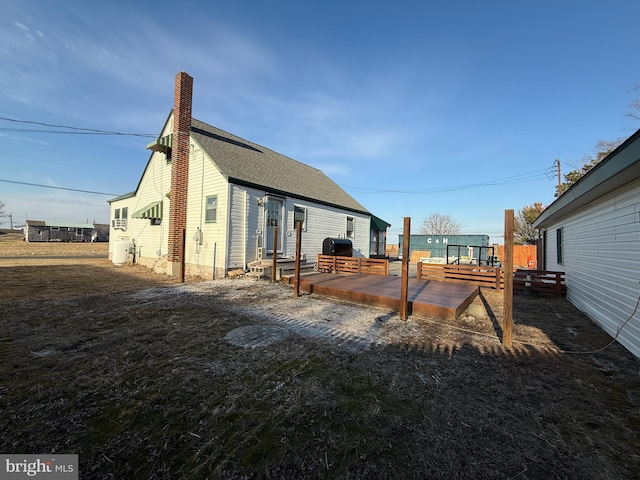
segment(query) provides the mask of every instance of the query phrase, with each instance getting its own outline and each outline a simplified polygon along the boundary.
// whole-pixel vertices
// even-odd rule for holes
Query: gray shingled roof
[[[321,171],[266,148],[233,135],[195,119],[192,119],[191,136],[207,154],[225,177],[232,183],[260,189],[272,193],[279,193],[328,205],[368,214],[368,210],[359,203]]]

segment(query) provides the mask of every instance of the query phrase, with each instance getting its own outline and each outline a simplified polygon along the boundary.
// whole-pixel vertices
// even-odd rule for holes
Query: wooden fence
[[[430,264],[418,262],[417,267],[417,279],[469,283],[490,288],[501,289],[502,276],[500,267],[481,267],[469,265],[445,264]]]
[[[486,266],[439,264],[430,264],[417,262],[417,279],[467,283],[489,288],[500,290],[504,288],[504,273],[502,268]],[[532,270],[518,270],[514,272],[513,292],[524,292],[528,274],[531,285],[531,293],[541,297],[558,297],[566,295],[566,288],[564,272]],[[350,257],[323,255],[317,255],[317,270],[321,272],[334,273],[365,274],[372,274],[388,276],[388,260],[357,257]]]
[[[514,273],[514,291],[524,291],[528,275],[530,280],[532,292],[541,297],[560,297],[566,295],[566,286],[564,272],[533,270],[516,270]]]
[[[469,283],[489,288],[504,289],[504,274],[503,269],[496,267],[465,265],[433,264],[417,263],[417,279]],[[515,270],[514,275],[514,292],[524,292],[528,274],[531,285],[531,292],[540,297],[558,297],[566,295],[566,286],[563,272],[532,270]]]
[[[317,264],[318,271],[323,272],[335,273],[366,274],[388,275],[388,260],[384,259],[377,259],[358,257],[349,257],[325,255],[318,255]]]

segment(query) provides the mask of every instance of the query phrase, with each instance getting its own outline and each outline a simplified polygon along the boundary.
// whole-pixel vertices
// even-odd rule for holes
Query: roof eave
[[[107,203],[112,204],[110,203],[114,202],[130,198],[135,196],[136,195],[136,191],[134,191],[119,196],[109,200],[107,200]]]

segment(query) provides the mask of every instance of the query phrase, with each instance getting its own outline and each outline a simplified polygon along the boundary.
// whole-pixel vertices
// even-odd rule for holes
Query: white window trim
[[[214,195],[209,195],[205,197],[205,223],[217,223],[217,214],[219,205],[218,196],[217,194],[212,194]],[[208,203],[210,198],[215,198],[215,218],[213,219],[207,219],[207,215],[210,210],[208,207]]]

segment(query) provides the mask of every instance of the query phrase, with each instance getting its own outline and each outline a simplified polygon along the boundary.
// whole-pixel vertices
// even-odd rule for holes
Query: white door
[[[278,227],[278,231],[277,252],[282,253],[282,249],[284,233],[284,226],[282,221],[283,213],[283,200],[277,198],[269,197],[267,200],[266,217],[265,222],[266,220],[266,244],[268,253],[273,253],[274,249],[274,233],[275,227]]]

